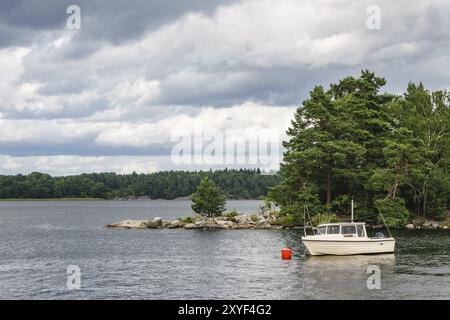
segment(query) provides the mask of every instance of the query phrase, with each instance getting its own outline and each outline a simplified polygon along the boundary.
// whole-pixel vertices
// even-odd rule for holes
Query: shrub
[[[277,217],[277,219],[273,224],[281,226],[299,226],[303,225],[303,220],[299,221],[301,220],[297,217],[299,216],[286,215],[282,215],[282,216]]]
[[[251,216],[249,217],[251,221],[255,223],[259,221],[259,216],[255,214],[251,214],[253,215],[249,215]]]
[[[312,217],[312,224],[316,226],[321,224],[337,222],[338,220],[335,214],[322,214]]]
[[[197,213],[204,216],[211,217],[222,215],[225,210],[226,201],[223,195],[216,185],[206,177],[203,178],[198,187],[196,192],[192,194],[192,203],[191,208]]]
[[[379,199],[375,201],[374,205],[380,214],[382,214],[385,221],[388,226],[400,228],[405,226],[408,222],[409,218],[409,212],[405,207],[405,203],[404,199],[396,197],[396,198]]]
[[[230,219],[235,218],[235,217],[240,215],[236,210],[232,210],[232,211],[224,213],[223,216],[228,218]]]
[[[194,223],[195,219],[190,216],[186,217],[184,217],[178,218],[178,220],[184,223]]]

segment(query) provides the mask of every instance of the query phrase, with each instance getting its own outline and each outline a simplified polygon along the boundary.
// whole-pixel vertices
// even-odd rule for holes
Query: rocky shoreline
[[[435,230],[442,229],[446,230],[449,229],[449,221],[438,222],[438,221],[423,219],[416,219],[411,222],[405,226],[406,231],[407,230]]]
[[[254,214],[252,215],[240,215],[231,217],[221,216],[212,218],[200,217],[192,217],[180,218],[173,220],[164,220],[158,217],[150,220],[125,220],[107,225],[106,227],[113,228],[154,229],[158,229],[162,228],[169,229],[175,229],[182,228],[187,230],[194,229],[210,230],[227,229],[276,229],[289,228],[287,227],[276,224],[276,217],[272,215],[266,215]]]
[[[246,229],[302,229],[302,227],[287,225],[283,225],[277,222],[277,216],[269,214],[253,214],[249,215],[223,216],[209,218],[200,216],[179,218],[174,220],[165,220],[158,217],[146,220],[125,220],[106,225],[106,227],[111,228],[144,229],[183,229],[190,230],[194,229],[207,230],[229,229],[233,230]],[[440,222],[423,219],[417,219],[406,225],[404,229],[409,230],[449,230],[448,221]],[[367,225],[368,228],[376,229],[384,227],[381,225]]]

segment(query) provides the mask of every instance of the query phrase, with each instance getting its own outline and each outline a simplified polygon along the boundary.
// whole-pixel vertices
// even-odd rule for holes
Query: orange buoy
[[[286,247],[281,250],[281,255],[282,259],[287,260],[291,259],[292,257],[292,250],[289,248]]]

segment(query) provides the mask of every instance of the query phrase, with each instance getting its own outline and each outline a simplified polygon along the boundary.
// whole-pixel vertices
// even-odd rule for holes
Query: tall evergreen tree
[[[280,172],[283,179],[282,185],[272,189],[268,197],[281,206],[283,211],[292,213],[301,212],[300,208],[305,204],[313,208],[313,211],[331,211],[334,205],[332,200],[337,198],[340,203],[343,195],[349,194],[359,197],[359,201],[367,205],[373,205],[362,187],[368,180],[373,169],[383,162],[382,151],[383,146],[382,138],[389,129],[389,116],[383,105],[393,100],[394,96],[379,93],[380,88],[385,84],[385,80],[367,71],[363,71],[359,78],[348,77],[333,85],[326,91],[319,85],[310,92],[310,98],[304,101],[302,106],[298,108],[287,134],[290,139],[283,144],[286,150]],[[319,202],[325,206],[320,208]]]

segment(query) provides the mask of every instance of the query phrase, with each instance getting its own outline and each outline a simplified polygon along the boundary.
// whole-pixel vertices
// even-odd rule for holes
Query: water
[[[309,257],[299,240],[300,232],[292,230],[233,230],[211,231],[185,230],[128,230],[103,228],[106,224],[125,219],[141,219],[159,216],[168,219],[191,214],[189,201],[100,201],[84,202],[80,201],[34,202],[0,202],[0,298],[5,299],[246,299],[418,299],[450,299],[450,231],[396,232],[397,245],[395,255],[383,255],[336,257]],[[68,290],[66,270],[68,265],[78,265],[81,270],[81,290]],[[368,265],[378,265],[381,271],[381,290],[368,290],[366,283],[368,277],[366,273]],[[247,213],[257,212],[261,201],[230,201],[227,207]],[[294,250],[293,261],[280,260],[280,249],[287,245]]]

